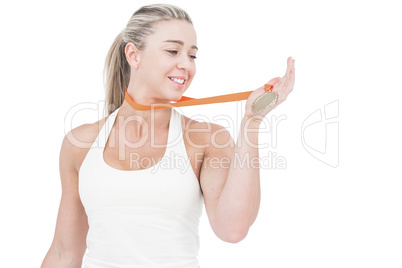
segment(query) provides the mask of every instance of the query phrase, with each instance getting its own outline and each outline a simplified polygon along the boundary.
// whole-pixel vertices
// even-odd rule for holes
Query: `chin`
[[[180,100],[183,96],[185,93],[186,89],[185,89],[181,92],[178,91],[174,93],[176,94],[173,95],[171,100],[176,102]]]
[[[178,101],[182,98],[182,95],[179,96],[171,99],[171,101],[177,102]]]

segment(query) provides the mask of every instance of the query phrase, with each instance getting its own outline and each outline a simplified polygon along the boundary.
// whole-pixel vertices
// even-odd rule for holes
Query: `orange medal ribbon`
[[[233,101],[246,100],[253,91],[249,91],[237,93],[216,96],[197,99],[189,97],[184,96],[178,101],[173,103],[159,104],[152,104],[151,106],[138,104],[128,95],[127,88],[125,91],[125,100],[136,110],[142,110],[140,111],[155,109],[161,109],[175,107],[193,106],[197,105],[217,103],[231,102]],[[268,92],[272,90],[273,86],[269,84],[265,84],[264,89]]]

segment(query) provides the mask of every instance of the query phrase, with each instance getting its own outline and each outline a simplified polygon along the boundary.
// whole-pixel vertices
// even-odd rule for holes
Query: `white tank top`
[[[191,166],[184,144],[181,123],[181,116],[173,107],[169,124],[168,143],[163,158],[155,165],[151,163],[147,169],[127,171],[114,168],[105,163],[103,156],[103,152],[110,133],[116,119],[119,108],[108,117],[97,138],[88,152],[81,166],[79,173],[79,194],[88,218],[89,230],[87,236],[87,251],[84,257],[84,268],[149,268],[153,267],[164,268],[199,268],[198,258],[199,244],[198,227],[203,205],[203,198],[198,180]]]

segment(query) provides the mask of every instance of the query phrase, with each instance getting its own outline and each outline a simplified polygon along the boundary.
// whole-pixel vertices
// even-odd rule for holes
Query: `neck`
[[[138,136],[142,136],[149,133],[151,131],[160,131],[168,128],[172,111],[169,107],[161,109],[155,109],[145,110],[139,109],[137,103],[132,96],[134,95],[126,92],[125,99],[120,108],[118,114],[118,124],[119,128],[123,128],[127,131],[131,132],[132,135]],[[155,102],[153,101],[144,99],[143,101],[139,101],[141,105],[149,105]]]
[[[171,108],[158,109],[144,110],[137,110],[130,105],[126,100],[122,104],[118,113],[119,116],[124,116],[124,120],[131,121],[135,121],[139,123],[148,123],[149,126],[152,122],[156,126],[164,127],[169,125],[169,121],[171,114]]]

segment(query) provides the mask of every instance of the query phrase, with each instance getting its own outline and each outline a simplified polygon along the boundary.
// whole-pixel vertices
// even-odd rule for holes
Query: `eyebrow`
[[[180,44],[182,47],[184,44],[184,42],[180,40],[166,40],[163,42],[170,42]],[[198,47],[194,45],[190,48],[197,49],[198,51]]]

